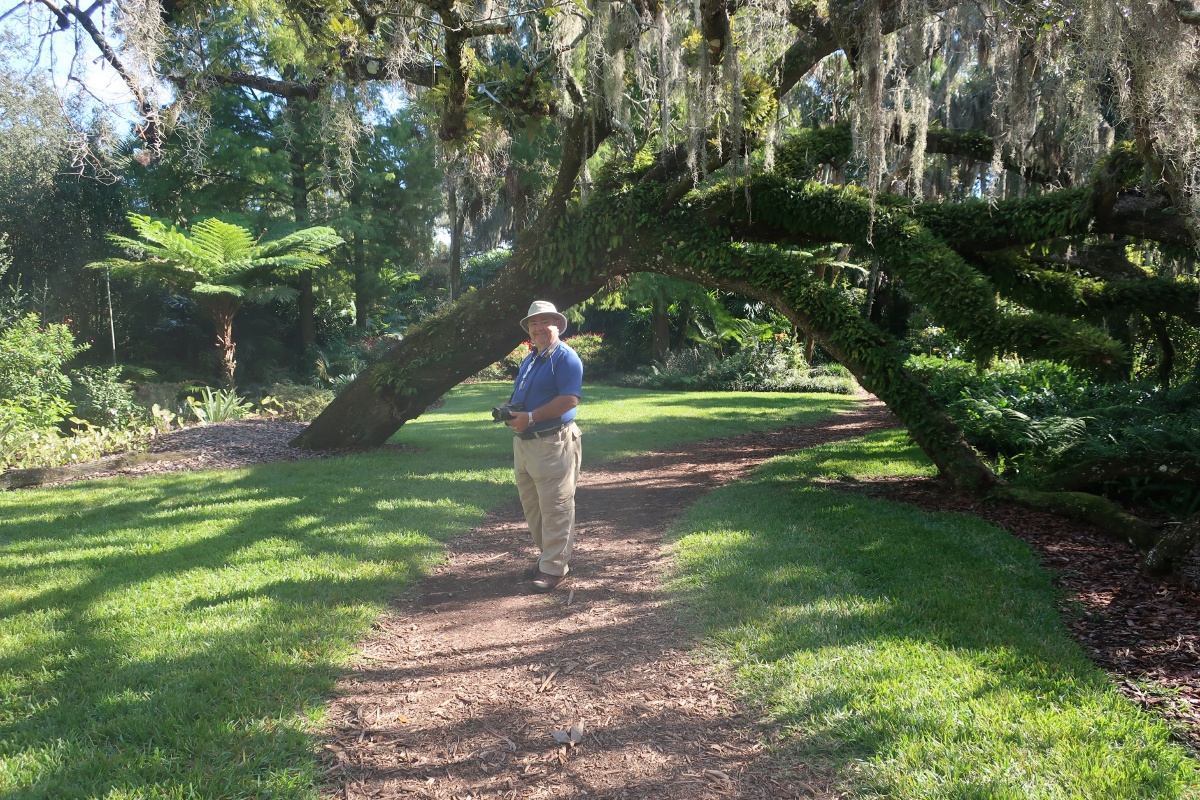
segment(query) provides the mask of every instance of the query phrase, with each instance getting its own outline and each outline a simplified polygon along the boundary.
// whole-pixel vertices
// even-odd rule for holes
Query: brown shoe
[[[564,580],[566,576],[557,576],[544,573],[539,573],[538,577],[532,581],[532,585],[535,590],[539,592],[548,592],[552,590],[560,584]]]
[[[540,561],[535,561],[532,565],[524,569],[522,573],[522,578],[525,580],[532,580],[538,577],[540,573]]]

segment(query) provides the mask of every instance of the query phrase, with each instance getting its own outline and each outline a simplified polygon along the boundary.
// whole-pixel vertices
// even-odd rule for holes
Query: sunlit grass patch
[[[489,409],[507,395],[502,385],[463,387],[449,395],[445,406],[403,427],[391,448],[345,457],[84,483],[0,494],[0,798],[316,798],[320,776],[313,737],[338,670],[387,604],[442,556],[445,541],[467,532],[500,502],[513,499],[511,432],[490,421]],[[813,421],[846,404],[846,398],[653,393],[587,387],[580,418],[585,432],[585,465],[621,454],[759,427]]]
[[[812,479],[927,473],[931,468],[900,433],[880,433],[859,441],[832,444],[768,462],[748,480],[726,487],[698,503],[677,528],[675,588],[719,657],[734,668],[740,690],[782,729],[778,758],[835,774],[852,797],[867,798],[1167,798],[1191,796],[1197,789],[1196,764],[1169,737],[1166,727],[1128,703],[1067,635],[1058,615],[1055,589],[1027,545],[983,521],[962,515],[926,513],[911,507],[830,490]]]

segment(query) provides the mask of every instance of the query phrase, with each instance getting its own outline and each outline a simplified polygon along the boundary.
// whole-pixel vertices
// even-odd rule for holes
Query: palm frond
[[[293,254],[319,254],[339,245],[345,241],[330,227],[318,226],[298,231],[283,237],[263,244],[257,247],[257,256],[261,259]]]
[[[299,294],[298,290],[293,287],[282,285],[269,285],[249,289],[245,295],[249,301],[258,303],[281,302],[288,302],[295,299]]]
[[[232,265],[244,260],[253,260],[255,247],[254,238],[250,231],[243,227],[224,222],[216,218],[208,218],[193,225],[191,231],[191,244],[213,264]]]
[[[191,291],[196,294],[212,296],[215,295],[227,295],[238,298],[242,298],[246,296],[247,290],[243,287],[233,284],[217,284],[198,282],[191,287]]]

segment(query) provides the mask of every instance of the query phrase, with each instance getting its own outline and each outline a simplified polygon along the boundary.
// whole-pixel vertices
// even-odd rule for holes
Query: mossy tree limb
[[[846,294],[826,284],[787,253],[766,245],[739,246],[726,245],[729,252],[722,259],[710,250],[706,255],[707,266],[700,270],[669,257],[655,263],[655,271],[753,297],[776,308],[805,333],[816,340],[868,390],[881,399],[902,422],[916,442],[958,491],[978,495],[998,484],[998,478],[966,442],[961,430],[940,408],[930,396],[923,384],[904,368],[904,357],[894,339],[867,321]]]
[[[1094,326],[1051,315],[1013,313],[997,307],[994,285],[951,247],[923,227],[904,205],[877,204],[873,222],[869,201],[862,191],[795,181],[777,176],[753,177],[747,189],[720,187],[691,199],[691,208],[712,224],[728,224],[739,238],[768,242],[789,241],[803,245],[836,240],[877,255],[888,272],[911,292],[948,331],[970,342],[978,354],[1008,353],[1061,360],[1086,368],[1115,373],[1123,372],[1128,356],[1120,344]]]
[[[1200,282],[1190,278],[1173,279],[1147,275],[1139,279],[1101,281],[1066,272],[1042,268],[1018,252],[1006,251],[981,255],[974,262],[993,282],[1003,295],[1027,307],[1050,313],[1097,318],[1116,312],[1127,314],[1135,312],[1148,317],[1163,313],[1176,317],[1193,326],[1200,326]]]
[[[1159,533],[1155,527],[1122,510],[1106,498],[1082,492],[1060,491],[1042,491],[1030,488],[1009,485],[995,488],[992,492],[992,496],[1030,509],[1054,513],[1067,518],[1083,521],[1093,525],[1111,538],[1129,543],[1139,550],[1144,552],[1152,548],[1159,539]]]

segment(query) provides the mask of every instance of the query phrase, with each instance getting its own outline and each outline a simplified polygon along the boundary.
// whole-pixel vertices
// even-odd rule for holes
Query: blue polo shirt
[[[581,398],[583,371],[582,361],[571,347],[560,341],[558,345],[549,350],[544,356],[536,352],[536,348],[523,360],[515,383],[510,402],[523,404],[526,410],[533,411],[561,395],[573,395]],[[574,419],[577,411],[573,408],[559,418],[540,421],[527,430],[537,431],[549,429]]]

